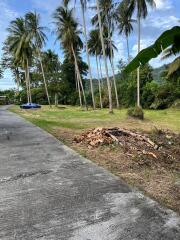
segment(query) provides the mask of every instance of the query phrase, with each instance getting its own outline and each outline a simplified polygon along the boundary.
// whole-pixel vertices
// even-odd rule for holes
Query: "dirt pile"
[[[87,131],[83,133],[79,136],[74,136],[74,142],[81,144],[86,144],[89,149],[95,148],[101,145],[105,145],[116,144],[123,148],[124,153],[128,156],[136,158],[138,160],[138,164],[148,164],[149,161],[153,159],[158,159],[158,162],[162,160],[163,164],[167,165],[171,164],[173,168],[177,169],[178,167],[180,152],[180,138],[179,134],[176,134],[169,131],[155,129],[155,130],[149,133],[141,132],[136,131],[138,130],[130,130],[118,128],[96,128]]]

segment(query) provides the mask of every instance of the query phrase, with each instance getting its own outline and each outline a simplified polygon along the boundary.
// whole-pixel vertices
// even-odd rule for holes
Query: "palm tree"
[[[44,72],[44,68],[43,67],[41,54],[40,50],[45,43],[45,42],[47,38],[44,32],[45,28],[46,27],[40,26],[40,15],[35,12],[29,12],[25,15],[26,25],[27,26],[29,33],[30,37],[34,43],[35,49],[38,55],[41,67],[42,74],[44,82],[45,89],[48,101],[49,106],[51,106],[48,90],[47,84]]]
[[[82,82],[82,78],[80,72],[78,64],[78,60],[77,56],[80,50],[83,46],[83,44],[79,36],[80,32],[81,33],[78,29],[78,24],[75,20],[73,16],[73,10],[71,9],[69,10],[66,2],[65,1],[64,5],[57,8],[53,16],[55,20],[57,40],[60,40],[61,44],[63,47],[66,53],[67,53],[74,58],[75,70],[77,75],[77,79],[80,83],[78,84],[81,88],[83,95],[85,107],[87,109],[86,99],[84,89]]]
[[[25,72],[25,79],[26,83],[27,97],[28,103],[32,101],[30,84],[29,71],[29,67],[31,62],[32,56],[32,52],[34,48],[34,46],[31,42],[29,36],[26,26],[24,18],[21,17],[16,19],[10,23],[10,27],[7,29],[9,34],[6,41],[8,47],[8,51],[10,52],[13,57],[14,64],[20,64],[24,70]]]
[[[122,34],[122,33],[124,34],[126,38],[127,48],[128,62],[130,62],[129,44],[128,38],[130,34],[133,30],[133,28],[132,24],[136,22],[136,20],[132,19],[131,16],[128,15],[128,5],[127,1],[124,1],[120,3],[116,11],[116,16],[117,26],[119,30],[119,33]]]
[[[148,4],[152,7],[156,6],[155,5],[155,1],[153,0],[123,0],[128,3],[128,15],[131,16],[132,16],[133,12],[137,9],[137,15],[138,33],[138,54],[140,51],[140,47],[141,29],[141,18],[145,19],[147,17],[148,13],[147,4]],[[138,68],[137,71],[137,106],[140,107],[140,68]]]
[[[95,109],[96,108],[95,103],[94,94],[93,85],[92,76],[91,67],[89,53],[87,42],[87,33],[86,24],[85,13],[87,2],[87,0],[80,0],[81,6],[82,15],[83,21],[83,25],[84,33],[85,41],[86,53],[88,65],[89,71],[90,81],[91,93],[92,97],[93,109]]]
[[[48,49],[48,50],[41,53],[41,58],[42,64],[44,67],[44,72],[51,82],[50,88],[51,92],[51,96],[53,92],[54,93],[55,105],[56,106],[58,105],[58,101],[59,87],[59,81],[58,83],[59,77],[60,67],[61,63],[60,63],[58,55],[53,51],[50,49]],[[41,69],[41,65],[39,66],[38,64],[38,69]]]
[[[90,37],[87,43],[89,51],[92,55],[95,55],[96,60],[96,64],[98,79],[99,95],[100,101],[100,105],[101,109],[103,108],[102,99],[101,89],[101,85],[99,73],[98,58],[99,53],[100,55],[101,49],[101,42],[99,36],[99,30],[97,29],[90,31]]]
[[[4,77],[3,76],[3,71],[0,65],[0,78]]]
[[[102,56],[99,52],[99,57],[98,58],[99,62],[100,74],[101,78],[102,88],[104,88],[103,77],[102,71],[101,60],[101,56]]]
[[[108,70],[107,60],[106,59],[105,48],[104,44],[103,31],[101,19],[100,10],[99,4],[99,0],[96,0],[97,13],[98,17],[98,23],[100,34],[101,43],[102,47],[103,58],[105,67],[106,75],[108,89],[109,101],[109,113],[113,113],[112,99],[112,95],[110,82]]]
[[[114,57],[114,50],[118,51],[117,50],[117,49],[113,41],[111,35],[112,37],[112,33],[110,32],[109,31],[107,27],[105,25],[104,27],[104,37],[105,49],[106,57],[109,58],[111,69],[112,69],[113,77],[114,88],[116,100],[117,108],[119,108],[119,101],[117,91],[116,81],[115,74],[113,59]]]
[[[102,22],[102,26],[106,28],[107,30],[107,38],[109,39],[110,49],[110,64],[112,69],[113,77],[114,88],[115,92],[117,108],[119,108],[119,102],[117,90],[115,74],[113,58],[112,43],[112,33],[114,29],[115,12],[115,8],[116,4],[111,0],[99,0],[100,15],[101,17]],[[95,15],[92,20],[93,25],[94,24],[98,22],[98,17],[99,16]]]

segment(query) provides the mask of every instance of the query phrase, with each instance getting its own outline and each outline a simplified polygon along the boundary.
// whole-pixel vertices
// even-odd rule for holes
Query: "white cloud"
[[[144,27],[152,27],[157,28],[162,30],[163,29],[167,29],[173,26],[178,24],[179,18],[176,17],[171,15],[172,16],[165,16],[167,17],[162,16],[158,16],[156,17],[152,16],[147,19],[147,21],[144,21],[143,24]]]
[[[160,55],[156,58],[154,58],[149,62],[151,66],[155,67],[153,68],[159,67],[165,64],[167,64],[173,61],[175,57],[167,58],[169,59],[163,60],[161,59],[161,55]]]
[[[6,29],[7,28],[10,21],[18,16],[18,13],[10,8],[10,7],[7,3],[6,1],[0,1],[0,27],[1,31],[0,38],[0,42],[1,44],[4,40],[7,34]]]
[[[165,10],[170,9],[174,6],[173,5],[171,0],[155,0],[156,5],[156,9],[161,10]]]
[[[149,46],[153,43],[153,40],[151,39],[141,39],[140,44],[140,48],[141,50]],[[131,52],[133,57],[137,54],[138,50],[138,46],[137,43],[133,45],[132,50]]]

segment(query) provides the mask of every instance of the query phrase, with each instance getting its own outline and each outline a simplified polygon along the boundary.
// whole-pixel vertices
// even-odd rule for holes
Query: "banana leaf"
[[[146,64],[148,62],[153,58],[156,58],[163,50],[172,45],[175,44],[178,49],[180,50],[180,27],[178,26],[173,27],[173,28],[162,33],[158,39],[154,42],[154,44],[146,48],[139,52],[135,58],[127,65],[124,71],[128,73],[133,71],[142,65]]]

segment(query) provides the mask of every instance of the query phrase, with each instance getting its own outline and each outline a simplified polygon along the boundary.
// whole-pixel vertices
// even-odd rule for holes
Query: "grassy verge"
[[[148,195],[154,198],[163,204],[173,209],[178,211],[180,208],[179,193],[180,187],[179,183],[180,175],[177,169],[172,167],[173,164],[168,166],[162,162],[151,162],[151,164],[147,161],[143,160],[144,164],[139,159],[132,158],[126,155],[122,148],[113,145],[107,146],[103,146],[96,148],[90,149],[84,144],[76,144],[73,140],[74,136],[80,134],[87,129],[97,127],[121,127],[131,129],[140,129],[143,131],[150,131],[155,127],[159,129],[168,129],[177,133],[180,133],[180,111],[172,109],[155,111],[151,110],[145,110],[145,119],[144,121],[128,118],[126,114],[127,109],[115,110],[114,114],[108,114],[108,109],[92,111],[83,111],[77,107],[63,106],[56,108],[54,107],[50,109],[48,106],[43,106],[42,109],[36,110],[22,110],[17,106],[13,106],[10,110],[20,115],[29,121],[51,133],[57,138],[65,143],[69,146],[77,151],[81,154],[107,169],[116,175],[119,176],[132,185],[137,187],[143,191]]]

